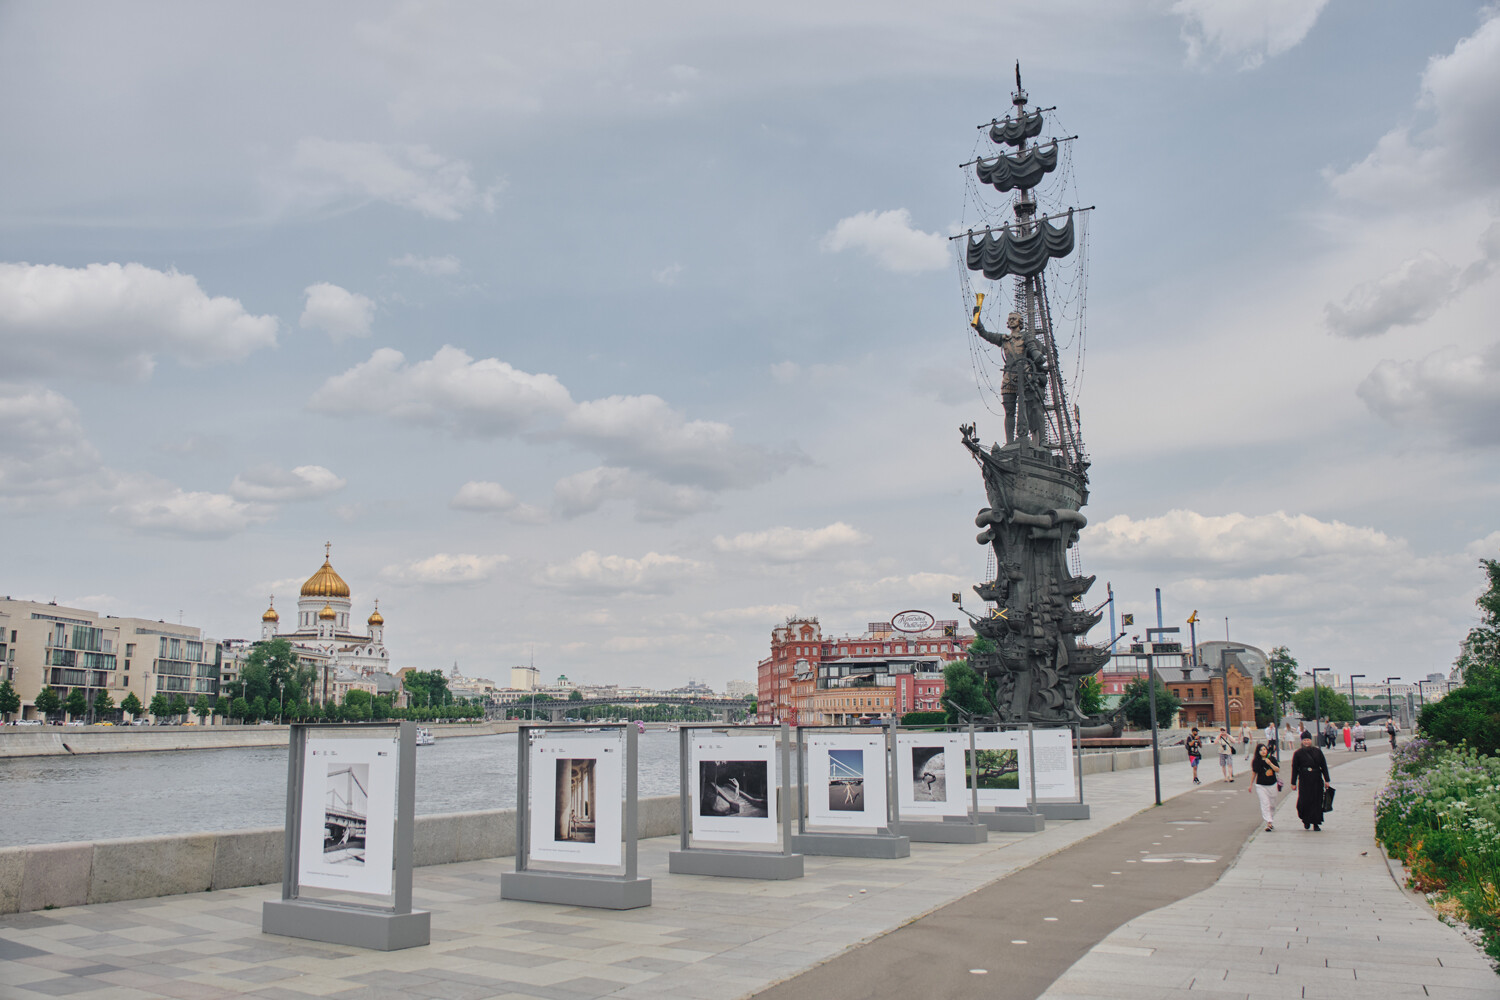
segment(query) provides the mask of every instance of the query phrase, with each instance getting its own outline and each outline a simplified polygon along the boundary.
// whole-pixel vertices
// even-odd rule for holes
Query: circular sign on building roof
[[[935,619],[933,615],[924,611],[916,610],[908,610],[899,613],[892,618],[892,627],[899,631],[907,633],[919,633],[931,629],[935,623]]]

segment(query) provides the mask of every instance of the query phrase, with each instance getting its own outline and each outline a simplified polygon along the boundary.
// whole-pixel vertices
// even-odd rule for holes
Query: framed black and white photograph
[[[326,764],[325,798],[323,816],[324,827],[323,860],[325,864],[364,866],[369,799],[369,765],[365,763],[330,763]]]
[[[902,816],[962,816],[968,814],[970,802],[964,779],[968,754],[968,735],[955,733],[900,733],[897,737],[897,780],[900,808]]]
[[[529,821],[528,861],[595,866],[615,866],[623,863],[624,733],[619,730],[591,733],[558,731],[537,733],[530,742],[528,803]]]
[[[881,828],[888,824],[886,780],[887,766],[885,733],[878,730],[871,733],[840,733],[809,735],[806,739],[808,778],[808,819],[827,826]]]
[[[704,840],[746,843],[773,844],[778,841],[776,794],[775,739],[770,736],[739,736],[710,733],[693,735],[691,747],[692,836]]]
[[[392,890],[399,742],[397,738],[308,738],[303,763],[297,880],[303,886],[387,896]]]

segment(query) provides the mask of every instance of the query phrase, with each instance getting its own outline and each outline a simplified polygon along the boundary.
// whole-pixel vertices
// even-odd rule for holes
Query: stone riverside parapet
[[[17,727],[7,726],[0,730],[0,757],[59,756],[100,753],[286,746],[288,726],[248,726],[228,725],[207,727],[187,726],[159,727]],[[488,735],[514,732],[518,724],[514,722],[493,721],[480,723],[421,724],[439,738]]]
[[[131,838],[90,842],[20,846],[0,849],[0,914],[267,884],[281,882],[284,844],[283,829],[274,828]],[[515,813],[510,809],[417,816],[415,822],[414,865],[425,866],[512,856],[515,851]],[[679,834],[679,800],[676,795],[640,799],[637,831],[641,839]],[[1081,769],[1085,775],[1150,766],[1149,749],[1084,754]],[[1162,749],[1162,763],[1185,761],[1185,752],[1181,746]]]

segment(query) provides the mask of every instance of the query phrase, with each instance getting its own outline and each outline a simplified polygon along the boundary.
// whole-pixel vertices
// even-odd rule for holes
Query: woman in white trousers
[[[1277,761],[1270,756],[1266,743],[1259,743],[1256,747],[1251,766],[1253,777],[1250,789],[1258,797],[1262,816],[1266,824],[1265,828],[1268,832],[1273,829],[1273,824],[1277,779],[1279,768]]]

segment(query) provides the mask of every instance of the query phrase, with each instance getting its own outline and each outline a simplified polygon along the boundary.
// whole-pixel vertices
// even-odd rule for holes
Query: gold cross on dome
[[[331,552],[331,542],[325,542],[325,560],[329,559]]]

